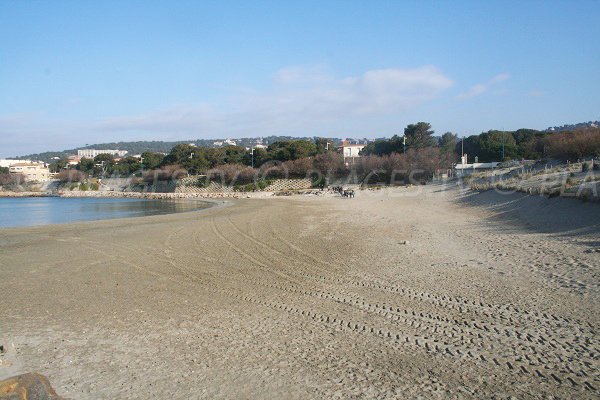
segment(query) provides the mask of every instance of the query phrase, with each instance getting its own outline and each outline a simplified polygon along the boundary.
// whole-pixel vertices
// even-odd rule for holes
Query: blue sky
[[[248,2],[242,1],[28,1],[0,0],[0,157],[120,140],[173,140],[202,138],[280,135],[356,137],[380,137],[401,133],[408,123],[428,121],[439,134],[449,130],[465,136],[490,129],[537,128],[600,119],[600,23],[600,1],[297,1]]]

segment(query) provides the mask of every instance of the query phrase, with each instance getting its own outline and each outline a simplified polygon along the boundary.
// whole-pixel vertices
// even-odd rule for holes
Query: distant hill
[[[600,127],[600,121],[588,121],[590,122],[586,122],[574,124],[568,124],[560,126],[550,127],[545,130],[545,132],[553,132],[570,131],[578,129],[591,128],[589,127],[596,128]]]
[[[198,139],[194,140],[170,141],[146,141],[124,142],[118,142],[94,144],[82,147],[60,151],[38,153],[14,157],[16,159],[29,159],[42,161],[50,163],[57,158],[64,158],[77,153],[78,149],[111,149],[126,150],[129,155],[133,155],[140,154],[147,151],[167,153],[177,144],[193,144],[199,147],[219,147],[217,143],[225,141],[227,139]],[[249,147],[256,144],[263,144],[267,145],[277,141],[288,140],[314,140],[313,137],[272,136],[271,136],[265,137],[245,138],[233,139],[238,146]],[[330,138],[334,145],[341,143],[341,139],[335,138]]]

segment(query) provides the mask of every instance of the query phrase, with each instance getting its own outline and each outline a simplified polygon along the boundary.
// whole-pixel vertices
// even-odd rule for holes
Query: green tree
[[[479,160],[481,162],[503,161],[516,158],[517,156],[517,147],[516,142],[511,132],[505,132],[494,130],[489,131],[481,134],[478,141],[480,149]],[[504,148],[504,158],[502,157],[503,153],[503,146]]]
[[[198,174],[206,172],[209,168],[210,164],[206,157],[205,153],[202,151],[196,151],[191,153],[189,158],[184,160],[181,164],[190,174]]]
[[[321,137],[315,137],[315,141],[316,151],[317,154],[321,154],[326,152],[329,151],[334,151],[335,147],[330,139]]]
[[[187,162],[195,156],[192,155],[196,153],[197,147],[186,144],[178,144],[172,148],[168,155],[163,158],[162,165],[175,165],[177,164],[182,165]]]
[[[254,148],[254,153],[253,158],[251,151],[246,151],[242,159],[242,162],[244,165],[251,166],[253,162],[255,168],[259,167],[269,160],[269,156],[266,149],[262,148]]]
[[[136,172],[140,171],[141,164],[138,158],[133,157],[129,156],[121,160],[113,166],[112,172],[118,174],[122,176],[127,176]]]
[[[517,147],[518,158],[531,158],[535,159],[540,158],[543,151],[543,144],[541,143],[546,133],[544,132],[531,129],[519,129],[513,133],[513,134]]]
[[[443,153],[450,154],[455,154],[455,150],[458,142],[458,135],[455,134],[451,132],[447,132],[442,135],[442,136],[440,140],[440,144],[441,150]]]
[[[436,141],[433,137],[434,132],[431,128],[431,124],[424,122],[419,122],[416,124],[409,124],[404,130],[404,134],[406,138],[406,143],[407,147],[415,149],[420,148],[436,146]]]
[[[82,158],[76,168],[81,171],[86,173],[90,173],[93,171],[94,167],[94,160],[92,159],[86,158]]]
[[[93,170],[95,176],[104,176],[112,174],[113,170],[113,167],[115,163],[114,158],[111,154],[99,154],[94,157],[94,166]]]
[[[283,161],[294,160],[301,158],[309,157],[315,155],[317,151],[317,146],[312,142],[304,140],[290,140],[288,141],[282,141],[271,144],[268,148],[268,152],[273,160]]]
[[[66,169],[68,165],[68,158],[62,158],[58,160],[56,160],[50,164],[49,165],[48,167],[50,172],[55,173],[57,173],[64,169]]]
[[[388,155],[394,153],[402,153],[404,149],[403,138],[397,135],[393,135],[390,139],[382,139],[371,142],[366,145],[362,150],[360,154],[363,155],[379,155],[377,156]]]
[[[141,154],[142,160],[142,167],[147,170],[150,169],[154,169],[160,166],[165,156],[163,154],[154,152],[145,152]]]

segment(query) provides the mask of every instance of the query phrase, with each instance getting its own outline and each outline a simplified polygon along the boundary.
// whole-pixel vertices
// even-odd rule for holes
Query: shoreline
[[[268,197],[263,194],[269,193],[271,195],[276,192],[230,192],[208,193],[181,193],[169,192],[165,193],[155,192],[123,192],[101,191],[81,191],[59,192],[16,192],[0,191],[0,198],[25,198],[48,197],[73,198],[134,198],[160,200],[161,199],[208,199],[231,198]]]

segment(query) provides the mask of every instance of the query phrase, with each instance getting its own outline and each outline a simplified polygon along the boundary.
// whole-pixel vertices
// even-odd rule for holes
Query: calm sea
[[[53,224],[105,219],[144,216],[182,212],[205,208],[210,205],[206,202],[191,200],[159,200],[137,199],[105,198],[75,198],[42,197],[38,198],[0,198],[0,227],[11,227]]]

